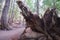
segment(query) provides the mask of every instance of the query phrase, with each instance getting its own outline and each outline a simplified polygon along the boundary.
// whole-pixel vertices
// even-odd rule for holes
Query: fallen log
[[[55,11],[56,9],[54,8],[50,10],[49,8],[46,11],[44,15],[43,18],[40,18],[38,15],[34,15],[34,14],[32,14],[32,12],[30,10],[28,10],[26,6],[24,6],[24,4],[21,1],[17,1],[17,4],[18,4],[19,8],[23,11],[21,13],[26,21],[27,26],[23,34],[25,33],[26,30],[29,26],[32,29],[32,31],[37,32],[37,33],[42,33],[46,35],[47,38],[47,40],[57,40],[57,38],[55,37],[56,33],[55,32],[60,32],[56,29],[58,24],[60,26],[58,21],[60,21],[60,20],[58,20],[58,16],[56,16],[56,14]],[[53,35],[53,34],[55,34]],[[60,37],[58,36],[58,37]],[[56,18],[57,17],[57,18]],[[57,24],[56,23],[57,23]],[[56,24],[56,25],[55,24]],[[55,26],[56,26],[56,27]],[[57,31],[56,31],[57,30]],[[56,38],[56,39],[55,38]]]
[[[23,4],[21,1],[17,1],[17,4],[18,4],[19,8],[22,10],[22,14],[25,20],[26,20],[26,23],[27,23],[27,27],[30,27],[33,31],[36,31],[36,32],[43,32],[43,29],[41,27],[44,27],[43,22],[38,15],[33,15],[31,11],[28,11],[28,9]],[[40,27],[40,26],[42,26]],[[36,20],[37,19],[37,20]],[[42,22],[42,23],[41,23]]]
[[[45,33],[45,31],[43,29],[44,29],[44,22],[43,22],[43,19],[40,19],[40,17],[38,15],[33,15],[31,11],[28,11],[28,9],[23,4],[21,1],[17,1],[17,4],[18,4],[19,8],[22,10],[22,14],[26,21],[27,24],[27,27],[25,28],[30,27],[32,29],[32,31],[39,32],[39,33],[42,33],[45,34],[47,36],[47,35],[50,35],[48,33]],[[24,32],[25,33],[25,32]],[[50,36],[49,37],[50,37]],[[51,38],[50,39],[51,39]]]

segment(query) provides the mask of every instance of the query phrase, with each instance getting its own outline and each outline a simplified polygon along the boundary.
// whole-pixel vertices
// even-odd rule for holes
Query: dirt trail
[[[24,30],[26,28],[18,28],[8,31],[6,31],[0,30],[0,40],[17,40],[20,36]]]

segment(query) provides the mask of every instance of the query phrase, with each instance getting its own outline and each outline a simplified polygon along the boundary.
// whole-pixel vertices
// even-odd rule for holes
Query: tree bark
[[[39,16],[39,0],[36,0],[36,11]]]
[[[58,31],[56,31],[57,30],[58,26],[56,26],[57,25],[60,24],[60,23],[56,22],[55,19],[56,17],[53,17],[53,16],[56,16],[55,11],[56,10],[55,8],[52,9],[50,10],[49,7],[42,18],[41,18],[37,15],[32,14],[32,12],[27,9],[27,7],[23,5],[23,3],[21,1],[17,1],[17,4],[18,4],[19,8],[22,10],[22,14],[26,21],[27,27],[26,28],[30,27],[32,29],[32,31],[34,31],[38,33],[38,32],[43,34],[45,34],[46,38],[47,38],[47,40],[57,40],[58,37],[60,36],[58,35],[58,37],[56,37],[56,35]],[[55,22],[58,23],[58,24],[55,25]],[[56,29],[55,31],[54,28]],[[54,13],[55,15],[53,15]],[[57,27],[55,28],[55,26]],[[52,19],[52,18],[54,18]],[[56,19],[58,21],[58,20]],[[52,20],[54,20],[52,21]],[[59,20],[60,21],[60,20]],[[54,22],[53,22],[54,21]],[[26,29],[25,29],[26,30]],[[26,32],[25,33],[26,33]],[[54,34],[54,35],[53,35]]]
[[[6,0],[5,5],[2,12],[1,21],[1,25],[2,25],[1,29],[5,30],[3,29],[9,29],[8,24],[8,12],[10,4],[10,0]]]

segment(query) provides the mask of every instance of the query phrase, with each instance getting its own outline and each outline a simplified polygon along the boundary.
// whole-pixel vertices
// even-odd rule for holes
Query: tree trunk
[[[8,17],[8,12],[10,4],[10,0],[6,0],[5,5],[3,9],[1,19],[1,23],[2,27],[1,28],[2,30],[7,29],[9,29],[8,24],[8,19],[7,15]]]
[[[55,11],[57,9],[54,8],[50,10],[49,7],[42,18],[39,18],[39,16],[37,15],[32,14],[32,12],[28,10],[26,6],[24,6],[24,4],[21,1],[17,1],[17,4],[18,4],[19,8],[22,10],[22,14],[26,21],[26,23],[27,25],[26,28],[30,27],[32,29],[32,31],[34,31],[38,33],[39,32],[39,33],[42,33],[45,34],[46,38],[47,38],[46,40],[59,40],[60,37],[59,35],[60,35],[59,32],[60,31],[59,28],[60,28],[60,22],[59,22],[60,20],[59,20],[60,18],[59,19],[57,19],[58,18],[58,16],[56,16],[56,11]],[[55,24],[56,22],[57,24]],[[53,22],[53,21],[55,21]],[[24,31],[26,33],[25,31]],[[54,15],[53,15],[54,14]],[[55,16],[56,16],[56,17]],[[57,18],[56,18],[57,17]],[[25,29],[26,30],[26,29]],[[25,37],[26,37],[26,36]],[[25,39],[24,39],[25,40]]]
[[[10,7],[11,5],[10,9],[11,7],[11,14],[9,18],[9,24],[11,25],[13,23],[13,19],[15,14],[14,13],[14,7],[15,3],[14,5],[15,0],[11,0]]]
[[[13,23],[14,13],[14,7],[15,3],[14,5],[15,0],[12,1],[14,2],[10,4],[14,4],[12,5],[12,9],[11,20]]]
[[[19,7],[22,11],[22,14],[24,18],[26,21],[27,27],[26,28],[30,27],[32,30],[33,31],[41,33],[41,32],[45,34],[44,29],[43,31],[44,24],[42,19],[39,19],[41,18],[37,15],[33,15],[31,11],[28,10],[26,6],[24,6],[24,5],[21,1],[17,1],[17,3]],[[36,19],[37,19],[37,20],[36,21]]]
[[[36,11],[39,16],[39,0],[37,0],[36,5]]]

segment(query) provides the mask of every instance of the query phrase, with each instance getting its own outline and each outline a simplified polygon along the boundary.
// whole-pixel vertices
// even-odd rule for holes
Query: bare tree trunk
[[[14,4],[12,5],[12,9],[11,20],[13,23],[14,13],[14,7],[15,3],[14,5],[15,0],[12,1],[14,2],[10,4]]]
[[[0,4],[1,3],[5,0],[0,0]]]
[[[14,7],[15,3],[14,5],[15,0],[11,0],[10,7],[11,5],[10,9],[11,7],[11,14],[9,18],[9,24],[12,24],[13,23],[13,19],[15,14],[14,13]]]
[[[19,8],[22,10],[22,14],[26,21],[27,27],[25,28],[30,27],[32,29],[32,31],[39,32],[41,33],[42,32],[43,34],[45,34],[48,40],[52,40],[52,38],[49,33],[49,35],[47,31],[49,26],[50,26],[51,20],[53,15],[53,11],[52,10],[47,11],[46,13],[48,14],[48,16],[45,14],[45,15],[43,19],[40,19],[38,15],[34,15],[31,13],[32,12],[27,10],[27,7],[23,5],[23,3],[21,1],[17,1],[17,4],[18,4]],[[47,19],[44,19],[45,18],[45,16],[48,17]],[[48,24],[46,25],[46,22],[48,21]],[[50,19],[48,20],[48,19]],[[47,25],[49,25],[47,26]],[[46,29],[44,30],[44,29]],[[50,16],[49,16],[50,15]],[[47,28],[46,28],[47,27]]]
[[[2,26],[1,29],[9,29],[8,24],[8,19],[7,15],[8,17],[8,12],[10,4],[10,0],[6,0],[5,5],[2,12],[1,21]]]
[[[53,4],[52,8],[56,8],[56,0],[53,0]]]
[[[36,3],[36,11],[39,16],[39,0],[37,0]]]

